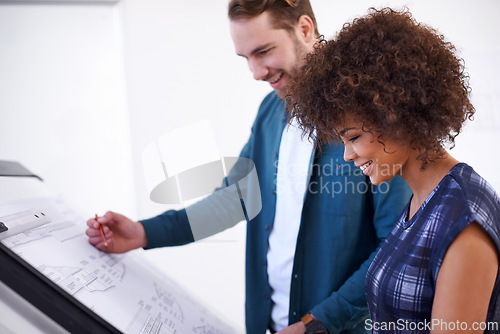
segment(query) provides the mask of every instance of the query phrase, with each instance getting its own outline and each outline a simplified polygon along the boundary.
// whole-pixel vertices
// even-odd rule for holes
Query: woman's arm
[[[479,224],[473,222],[462,231],[448,249],[438,274],[432,312],[432,333],[484,333],[479,328],[475,328],[478,324],[486,321],[487,312],[491,296],[497,275],[499,264],[499,257],[493,242]]]

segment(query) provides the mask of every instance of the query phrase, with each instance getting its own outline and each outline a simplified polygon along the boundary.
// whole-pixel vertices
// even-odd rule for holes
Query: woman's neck
[[[406,181],[414,194],[411,201],[408,219],[411,219],[423,203],[440,182],[448,173],[452,167],[459,163],[458,161],[446,152],[445,151],[443,156],[433,162],[429,162],[424,170],[421,169],[422,163],[421,161],[417,159],[418,154],[415,154],[411,160],[404,166],[401,175]]]

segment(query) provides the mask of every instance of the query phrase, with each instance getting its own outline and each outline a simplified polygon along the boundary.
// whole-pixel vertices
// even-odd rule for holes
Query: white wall
[[[0,159],[18,160],[41,175],[53,187],[90,214],[110,209],[125,213],[136,219],[149,217],[173,207],[151,203],[148,198],[141,166],[142,149],[159,135],[196,121],[209,119],[215,131],[221,155],[237,155],[247,138],[260,101],[270,89],[267,84],[254,82],[244,60],[236,56],[228,30],[225,0],[204,1],[122,0],[115,4],[70,5],[42,4],[0,4]],[[471,165],[500,191],[500,178],[494,168],[500,163],[494,135],[500,125],[499,107],[500,89],[493,79],[500,77],[500,69],[494,62],[500,52],[499,22],[500,4],[494,0],[469,0],[355,1],[312,0],[321,33],[328,37],[354,16],[365,14],[368,7],[386,5],[398,7],[407,3],[416,18],[436,27],[461,50],[470,74],[477,117],[457,139],[457,146],[451,153]],[[187,287],[243,329],[243,295],[245,225],[241,225],[199,244],[145,252],[146,257],[156,263],[160,269]]]
[[[128,115],[126,106],[123,61],[121,45],[121,29],[115,7],[111,3],[94,5],[76,4],[0,3],[0,159],[18,161],[42,177],[47,184],[63,194],[77,209],[86,214],[101,213],[110,206],[135,215],[135,195],[133,191],[133,183]]]

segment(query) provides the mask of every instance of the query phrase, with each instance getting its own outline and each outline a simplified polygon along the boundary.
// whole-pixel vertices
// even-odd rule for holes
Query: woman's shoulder
[[[450,170],[449,175],[451,180],[449,190],[464,201],[472,212],[484,211],[492,213],[499,213],[500,207],[500,199],[493,187],[470,166],[465,163],[459,163]]]
[[[467,225],[473,221],[475,221],[485,229],[490,231],[496,234],[500,233],[500,198],[491,185],[470,166],[464,163],[459,163],[452,168],[446,177],[446,181],[443,183],[442,188],[438,195],[440,196],[441,209],[445,211],[453,223],[460,221]]]

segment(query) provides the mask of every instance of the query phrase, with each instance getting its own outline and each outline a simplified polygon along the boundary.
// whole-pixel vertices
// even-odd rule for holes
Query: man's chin
[[[280,88],[278,89],[274,89],[274,90],[277,95],[281,100],[285,100],[286,94],[286,88]]]

